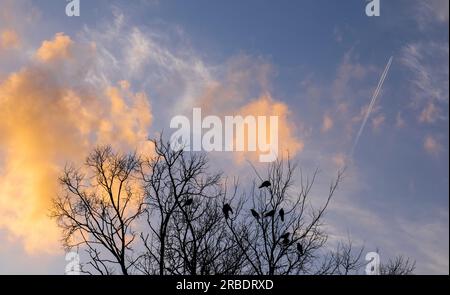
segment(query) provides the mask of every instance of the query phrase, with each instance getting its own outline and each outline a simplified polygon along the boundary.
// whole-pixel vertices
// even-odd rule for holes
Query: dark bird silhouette
[[[288,246],[290,242],[289,238],[283,238],[281,242],[282,245],[286,247]]]
[[[276,211],[274,210],[272,210],[264,214],[264,217],[273,217]]]
[[[253,209],[250,210],[254,218],[255,217],[258,221],[260,217],[258,213]]]
[[[283,223],[284,221],[284,217],[285,213],[283,208],[282,207],[279,211],[280,218]]]
[[[186,201],[184,205],[185,206],[189,206],[193,204],[193,199],[191,198],[187,200]]]
[[[259,187],[259,189],[266,187],[272,186],[271,185],[270,181],[267,180],[263,182]]]
[[[222,210],[226,219],[230,218],[229,217],[229,213],[233,213],[233,211],[231,207],[227,202],[225,205],[224,203]]]
[[[302,245],[301,243],[297,243],[297,249],[300,255],[303,255],[304,254],[304,250]]]
[[[291,233],[287,232],[280,236],[281,239],[288,239],[290,235],[290,234]]]

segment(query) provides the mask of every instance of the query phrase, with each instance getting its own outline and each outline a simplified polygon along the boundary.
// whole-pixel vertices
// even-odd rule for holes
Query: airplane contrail
[[[371,100],[367,110],[360,128],[358,132],[354,143],[349,156],[350,160],[353,156],[353,154],[361,136],[370,115],[376,102],[378,96],[384,83],[393,60],[393,57],[391,56],[381,76],[377,86],[371,98]]]

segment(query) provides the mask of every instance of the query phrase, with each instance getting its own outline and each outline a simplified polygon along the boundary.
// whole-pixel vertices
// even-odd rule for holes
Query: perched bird
[[[226,219],[230,218],[229,217],[229,213],[233,213],[233,211],[231,207],[227,202],[225,205],[224,203],[222,210]]]
[[[259,187],[259,189],[266,187],[272,186],[271,185],[270,181],[267,180],[263,182]]]
[[[283,238],[283,240],[281,242],[282,245],[286,247],[287,246],[288,246],[290,242],[289,238]]]
[[[273,217],[276,211],[274,210],[272,210],[264,214],[264,217]]]
[[[258,221],[260,217],[258,213],[253,209],[250,210],[254,218],[255,217]]]
[[[290,234],[291,233],[287,232],[280,236],[281,239],[288,239],[290,235]]]
[[[284,215],[285,213],[283,208],[282,207],[279,211],[279,215],[282,222],[284,222]]]
[[[301,243],[297,243],[297,249],[300,255],[303,255],[304,253],[303,247]]]
[[[193,199],[191,198],[187,200],[186,201],[184,205],[184,206],[188,206],[192,205],[193,201]]]

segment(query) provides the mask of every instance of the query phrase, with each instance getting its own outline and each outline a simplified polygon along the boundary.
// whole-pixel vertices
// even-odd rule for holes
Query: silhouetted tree
[[[244,236],[235,235],[235,243],[239,245],[248,263],[251,267],[248,271],[252,273],[261,275],[266,274],[270,275],[279,274],[311,274],[317,266],[316,251],[324,246],[327,236],[322,229],[322,219],[326,209],[341,180],[342,173],[338,174],[337,179],[331,184],[328,194],[322,207],[314,209],[309,202],[310,192],[317,175],[316,171],[309,180],[301,175],[301,182],[298,188],[294,187],[295,165],[289,160],[279,160],[269,165],[265,181],[258,188],[254,185],[249,197],[251,209],[238,212],[244,216],[231,218],[227,225],[231,232],[246,232]],[[255,216],[262,216],[256,219]]]
[[[387,263],[381,264],[380,269],[380,274],[383,275],[412,275],[415,269],[415,261],[410,261],[412,260],[401,255],[399,256],[398,256],[393,259],[389,259]]]
[[[326,244],[328,236],[323,227],[325,212],[342,179],[343,171],[338,172],[336,179],[332,182],[321,204],[311,202],[311,191],[318,175],[317,171],[307,178],[289,159],[276,161],[268,165],[266,174],[262,177],[254,170],[258,179],[247,193],[235,180],[230,185],[221,172],[211,172],[205,154],[175,150],[161,138],[153,140],[154,152],[150,155],[122,154],[116,153],[108,146],[94,149],[81,167],[67,166],[60,177],[61,193],[55,198],[52,213],[62,231],[62,242],[65,249],[82,248],[88,253],[87,262],[82,265],[82,271],[89,274],[137,273],[148,274],[204,274],[240,274],[277,275],[300,274],[343,275],[359,273],[367,263],[361,259],[363,248],[355,248],[351,241],[340,243],[332,251]],[[381,266],[381,274],[412,274],[415,264],[400,256]],[[299,183],[295,183],[297,171],[300,171]]]
[[[224,231],[224,217],[221,212],[221,201],[226,193],[224,181],[220,173],[212,174],[208,172],[208,162],[204,154],[192,153],[186,153],[182,150],[176,151],[160,139],[154,141],[155,155],[142,163],[141,171],[145,190],[147,221],[150,232],[140,234],[147,250],[144,261],[140,265],[143,273],[154,274],[229,274],[238,272],[242,260],[236,250],[227,231]],[[158,265],[156,270],[154,264]]]
[[[63,246],[68,250],[81,245],[85,246],[90,259],[88,263],[82,266],[82,271],[89,273],[96,272],[103,274],[113,274],[118,266],[122,274],[128,274],[139,258],[133,258],[133,250],[132,245],[137,235],[134,229],[137,219],[144,213],[143,196],[139,187],[139,183],[135,177],[139,175],[140,159],[135,154],[121,155],[113,152],[110,146],[97,148],[89,155],[83,167],[77,168],[70,166],[66,167],[60,179],[63,192],[55,198],[51,216],[56,218],[59,226],[63,232]]]

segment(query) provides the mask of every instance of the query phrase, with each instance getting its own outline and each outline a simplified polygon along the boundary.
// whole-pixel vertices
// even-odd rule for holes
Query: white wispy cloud
[[[406,69],[409,77],[409,83],[410,106],[417,111],[417,120],[421,123],[432,123],[448,121],[449,87],[449,70],[448,66],[449,58],[449,50],[448,43],[426,42],[416,42],[404,46],[401,52],[401,62]]]
[[[432,26],[438,24],[443,24],[448,23],[449,19],[449,0],[429,0],[425,1],[421,0],[417,0],[413,5],[415,9],[415,17],[417,22],[420,29],[425,30],[429,29]]]

